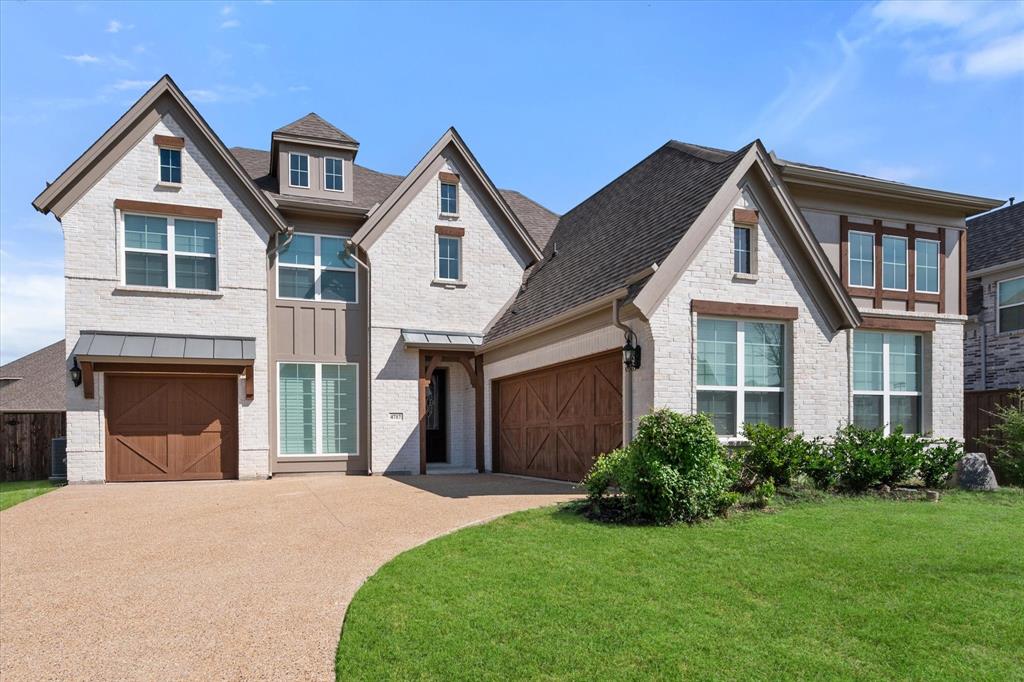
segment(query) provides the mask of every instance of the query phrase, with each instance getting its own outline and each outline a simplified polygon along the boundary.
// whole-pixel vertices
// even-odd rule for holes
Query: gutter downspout
[[[625,373],[623,391],[623,410],[625,414],[623,433],[623,446],[631,442],[633,435],[633,388],[632,381],[633,369],[624,369]],[[632,329],[620,320],[620,298],[612,301],[612,321],[615,326],[623,331],[627,337],[635,340],[636,336]]]

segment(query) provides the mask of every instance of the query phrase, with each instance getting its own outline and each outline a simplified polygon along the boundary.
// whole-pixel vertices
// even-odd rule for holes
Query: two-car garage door
[[[573,481],[581,480],[598,455],[619,447],[622,442],[622,372],[621,353],[614,352],[542,369],[495,382],[495,471]]]
[[[230,376],[108,374],[105,379],[106,439],[106,480],[111,481],[150,481],[236,478],[238,472],[237,379]]]

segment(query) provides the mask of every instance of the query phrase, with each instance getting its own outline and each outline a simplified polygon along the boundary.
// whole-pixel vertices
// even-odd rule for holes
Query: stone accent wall
[[[972,316],[965,329],[964,340],[964,352],[965,390],[1013,389],[1024,385],[1024,331],[997,333],[997,284],[999,280],[1024,276],[1024,267],[1013,271],[974,280],[982,291],[982,308],[977,314]],[[982,361],[983,347],[988,350],[986,357]]]
[[[82,330],[99,330],[146,333],[251,336],[256,337],[255,398],[245,401],[243,389],[239,393],[239,475],[243,478],[260,478],[268,476],[267,353],[266,231],[236,195],[233,188],[188,139],[182,154],[182,187],[176,191],[157,187],[159,176],[158,152],[152,141],[153,134],[185,136],[169,113],[67,212],[62,222],[65,245],[65,302],[66,348],[70,354]],[[122,289],[119,251],[122,247],[114,200],[120,198],[222,209],[224,215],[218,222],[218,293],[185,295],[172,292],[133,292]],[[105,480],[103,376],[97,374],[95,399],[85,401],[81,389],[68,384],[68,477],[73,483]]]

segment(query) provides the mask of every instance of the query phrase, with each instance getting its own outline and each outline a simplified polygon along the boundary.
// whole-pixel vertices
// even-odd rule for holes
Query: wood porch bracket
[[[426,435],[427,391],[434,371],[443,363],[457,363],[463,367],[475,392],[475,432],[476,466],[479,472],[484,472],[484,436],[483,432],[484,412],[483,360],[471,351],[458,351],[440,352],[428,350],[419,350],[419,363],[420,373],[418,380],[419,398],[418,418],[420,453],[420,474],[426,474],[427,465],[426,452]]]

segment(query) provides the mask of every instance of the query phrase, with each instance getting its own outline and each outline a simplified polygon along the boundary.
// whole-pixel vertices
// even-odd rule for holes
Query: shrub
[[[591,501],[597,501],[606,496],[610,487],[619,485],[620,470],[627,454],[624,449],[617,449],[611,452],[600,455],[582,482],[588,492],[588,496]]]
[[[936,440],[924,451],[920,471],[920,475],[927,488],[937,488],[943,486],[952,474],[958,461],[963,457],[963,445],[954,439],[950,438]]]
[[[756,506],[764,508],[770,504],[776,493],[776,488],[772,478],[767,478],[756,486],[753,492]]]
[[[781,428],[763,424],[745,424],[742,432],[748,443],[740,448],[744,458],[740,480],[747,483],[744,489],[748,489],[761,481],[772,479],[777,484],[788,485],[793,477],[799,470],[800,466],[806,455],[807,443],[801,434],[797,434],[790,428]]]
[[[1014,393],[1008,404],[997,406],[992,414],[998,420],[989,430],[988,435],[981,441],[993,448],[993,462],[1012,479],[1019,483],[1024,483],[1024,388]]]
[[[842,463],[836,456],[835,448],[825,443],[819,438],[805,442],[805,451],[800,467],[801,472],[813,481],[817,489],[828,490],[838,485],[840,475],[843,469]]]
[[[897,426],[889,436],[885,437],[881,444],[883,456],[887,462],[888,471],[881,477],[880,482],[884,484],[893,485],[909,479],[920,469],[924,458],[924,453],[929,441],[917,434],[904,435],[902,426]]]
[[[839,485],[853,491],[861,492],[881,482],[891,471],[883,446],[885,438],[881,429],[871,430],[849,424],[838,429],[832,444],[832,449],[839,468]]]

